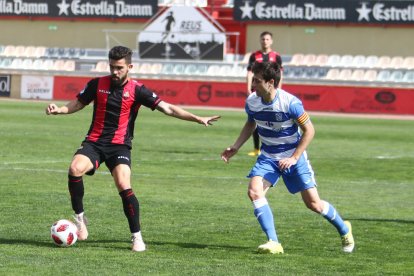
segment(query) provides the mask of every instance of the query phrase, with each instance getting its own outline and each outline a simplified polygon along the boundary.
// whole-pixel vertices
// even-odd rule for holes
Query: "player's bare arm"
[[[249,139],[256,127],[256,123],[251,121],[246,121],[246,122],[244,126],[241,131],[239,136],[233,145],[227,148],[223,151],[221,155],[221,159],[225,162],[228,163],[230,158],[235,155],[245,142]]]
[[[279,166],[281,170],[287,169],[296,164],[302,154],[307,148],[308,146],[311,142],[314,136],[315,132],[314,127],[311,121],[309,120],[303,125],[299,125],[302,131],[302,136],[296,149],[292,155],[292,156],[288,158],[282,159],[279,162]]]
[[[52,103],[47,106],[45,111],[47,115],[69,114],[76,112],[84,108],[86,106],[77,99],[74,100],[69,102],[65,105],[60,107],[59,108],[56,104]]]
[[[252,85],[253,77],[253,73],[252,71],[248,71],[247,74],[246,78],[247,86],[247,95],[250,95],[251,93]]]
[[[170,116],[184,120],[195,122],[202,124],[206,126],[212,125],[213,122],[217,121],[220,117],[221,116],[202,117],[198,116],[187,111],[179,107],[172,104],[167,103],[167,102],[162,101],[157,105],[156,109],[160,111],[169,116]]]

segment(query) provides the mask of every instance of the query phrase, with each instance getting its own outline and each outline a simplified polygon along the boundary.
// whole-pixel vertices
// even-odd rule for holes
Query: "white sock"
[[[140,230],[139,232],[133,233],[132,232],[132,236],[134,239],[143,240],[142,235]]]

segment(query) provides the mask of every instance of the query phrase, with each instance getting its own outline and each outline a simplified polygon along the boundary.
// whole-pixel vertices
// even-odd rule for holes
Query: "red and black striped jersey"
[[[252,53],[249,59],[249,60],[247,68],[248,71],[251,71],[253,66],[254,62],[274,62],[279,64],[280,68],[282,68],[282,59],[279,53],[274,51],[272,51],[268,53],[264,53],[261,51],[257,51],[253,53]]]
[[[94,102],[92,122],[86,138],[86,140],[98,143],[102,145],[119,144],[131,147],[133,138],[135,121],[137,117],[139,108],[143,105],[154,110],[161,100],[155,93],[149,90],[142,84],[134,80],[129,79],[125,85],[121,86],[115,86],[111,85],[111,76],[96,78],[88,82],[84,90],[77,95],[78,100],[83,104],[87,105],[93,101]]]

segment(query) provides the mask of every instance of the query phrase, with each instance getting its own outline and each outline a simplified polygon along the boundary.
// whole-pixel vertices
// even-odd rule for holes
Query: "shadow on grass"
[[[177,242],[157,241],[146,241],[147,246],[175,246],[184,248],[201,249],[215,249],[220,250],[224,249],[229,250],[233,250],[248,249],[248,247],[225,245],[209,244]],[[125,249],[130,247],[130,242],[124,239],[120,240],[110,239],[112,240],[95,240],[77,241],[77,245],[82,244],[86,247],[108,248],[115,249]],[[51,241],[39,241],[26,239],[0,238],[0,244],[19,245],[31,245],[40,247],[51,248],[56,248],[57,246]]]
[[[414,224],[414,220],[393,219],[388,219],[370,218],[346,218],[346,220],[353,221],[359,221],[376,222],[383,222],[388,223],[386,222],[393,223],[412,224]]]

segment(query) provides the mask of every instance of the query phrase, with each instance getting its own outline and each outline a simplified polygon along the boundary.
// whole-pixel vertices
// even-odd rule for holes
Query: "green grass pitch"
[[[45,116],[44,109],[48,103],[11,101],[2,100],[0,106],[0,275],[408,275],[414,273],[414,121],[311,116],[317,133],[308,151],[315,172],[321,197],[333,204],[344,218],[352,221],[357,250],[352,254],[341,253],[340,239],[334,228],[321,217],[306,209],[298,195],[290,195],[282,182],[268,192],[268,199],[274,213],[278,234],[285,250],[285,255],[258,255],[255,250],[265,239],[246,194],[247,174],[255,160],[246,154],[253,147],[250,139],[228,165],[220,160],[220,153],[237,138],[246,116],[243,111],[191,110],[200,115],[222,115],[221,120],[209,128],[165,116],[159,112],[142,108],[137,119],[133,152],[132,176],[133,188],[140,201],[143,236],[149,249],[142,254],[130,252],[129,230],[120,199],[110,175],[104,165],[93,178],[85,176],[85,209],[89,219],[90,238],[69,248],[58,248],[53,244],[49,234],[51,223],[62,218],[70,219],[72,214],[67,187],[67,171],[72,155],[88,131],[92,110],[90,106],[75,114],[64,116]]]

